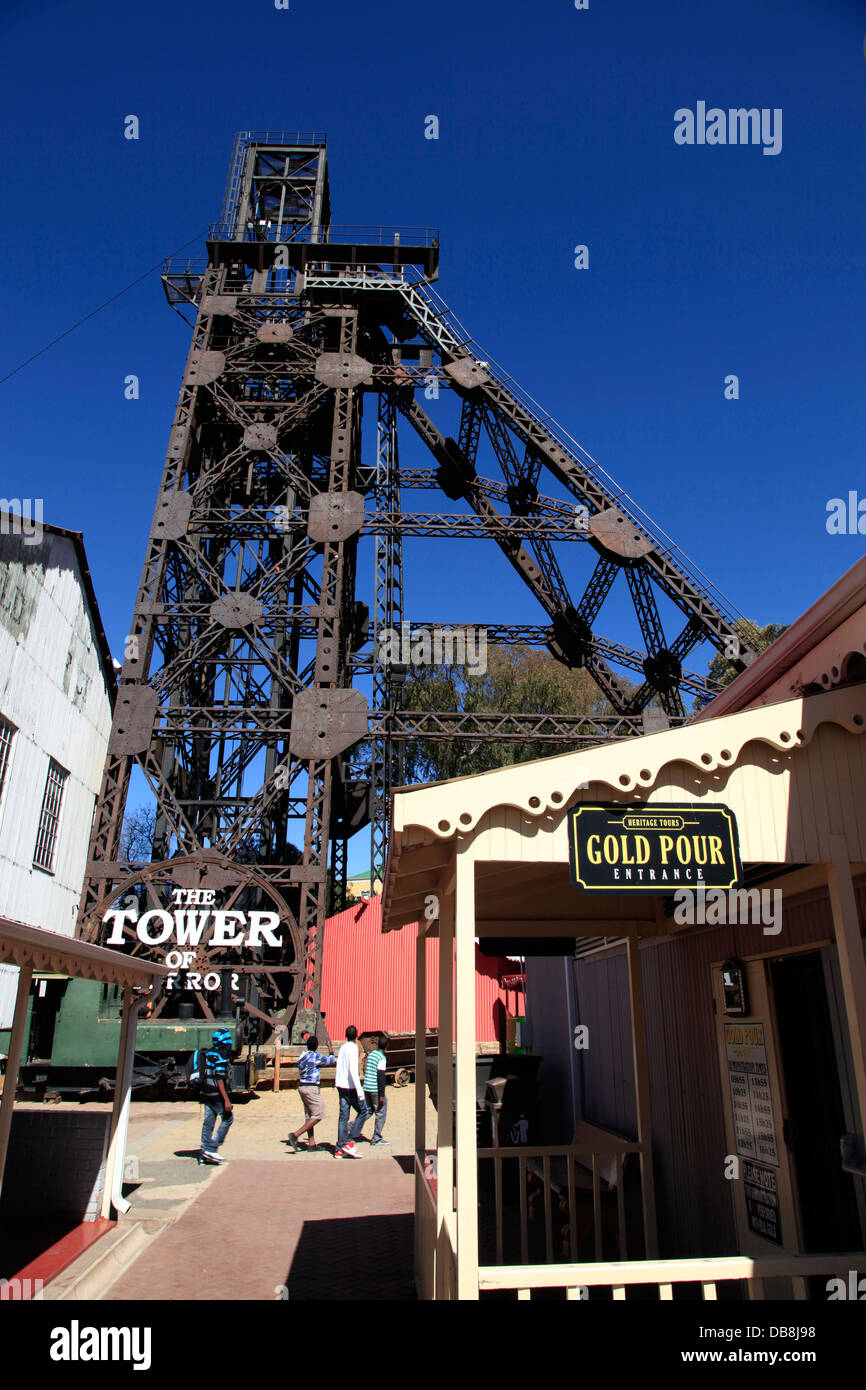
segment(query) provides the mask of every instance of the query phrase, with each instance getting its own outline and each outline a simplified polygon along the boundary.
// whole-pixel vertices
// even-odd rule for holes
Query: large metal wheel
[[[174,942],[152,947],[141,942],[136,931],[137,917],[150,910],[171,910],[171,895],[174,888],[215,888],[218,911],[245,910],[253,905],[279,914],[282,948],[226,948],[211,944],[212,927],[192,951],[193,958],[187,970],[177,971],[174,990],[164,992],[153,1009],[152,1018],[169,1017],[178,1001],[195,1000],[197,1017],[214,1018],[220,995],[201,987],[188,989],[185,977],[191,973],[201,984],[210,972],[219,978],[231,971],[231,1002],[257,1021],[265,1038],[282,1029],[290,1020],[300,993],[303,969],[303,944],[295,915],[281,893],[255,865],[235,863],[213,850],[137,866],[99,903],[89,919],[87,935],[92,941],[104,937],[103,916],[114,909],[131,908],[131,919],[122,926],[126,949],[131,953],[161,960],[173,950]]]

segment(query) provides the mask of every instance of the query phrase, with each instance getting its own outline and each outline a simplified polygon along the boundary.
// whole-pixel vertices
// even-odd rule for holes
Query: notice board
[[[766,1239],[782,1245],[777,1176],[776,1169],[744,1159],[742,1170],[747,1217],[749,1228]]]
[[[776,1168],[780,1165],[763,1025],[759,1022],[748,1023],[724,1023],[725,1045],[737,1154]]]

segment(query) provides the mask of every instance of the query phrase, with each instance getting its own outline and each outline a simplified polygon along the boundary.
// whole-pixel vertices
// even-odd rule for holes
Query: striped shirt
[[[367,1055],[365,1068],[364,1083],[364,1090],[373,1094],[378,1093],[378,1072],[384,1072],[386,1065],[386,1056],[380,1049],[375,1049]]]
[[[299,1085],[312,1085],[316,1086],[320,1085],[320,1066],[333,1064],[336,1060],[334,1054],[321,1054],[307,1050],[298,1057],[299,1076]]]

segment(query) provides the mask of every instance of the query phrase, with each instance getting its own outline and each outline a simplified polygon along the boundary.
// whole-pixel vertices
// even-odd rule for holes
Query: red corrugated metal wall
[[[381,930],[381,899],[376,897],[346,909],[325,921],[321,1005],[332,1041],[339,1042],[347,1026],[353,1023],[361,1032],[380,1028],[396,1034],[415,1030],[415,948],[417,928],[414,924],[385,934]],[[476,1037],[479,1042],[498,1042],[504,1035],[507,992],[514,1001],[515,990],[507,991],[499,985],[501,975],[515,972],[515,964],[482,955],[476,946]],[[426,969],[426,1026],[438,1027],[438,939],[427,942]]]

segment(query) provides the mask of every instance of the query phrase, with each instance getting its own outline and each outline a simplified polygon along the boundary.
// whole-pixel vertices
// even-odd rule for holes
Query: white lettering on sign
[[[178,989],[214,991],[221,987],[220,961],[213,961],[213,968],[204,972],[191,970],[196,960],[196,951],[177,949],[184,947],[212,947],[217,949],[270,946],[279,948],[282,943],[279,913],[267,911],[220,910],[215,907],[215,890],[177,890],[172,893],[173,910],[153,909],[140,915],[135,897],[125,900],[130,905],[105,912],[103,922],[110,930],[105,940],[105,945],[117,947],[125,945],[133,929],[139,941],[148,947],[170,945],[163,958],[171,973],[166,982],[166,990]],[[231,989],[238,990],[238,975],[232,973]]]
[[[125,945],[124,926],[134,924],[136,936],[145,945],[160,945],[171,939],[179,946],[201,944],[208,927],[213,924],[213,934],[207,944],[220,947],[237,946],[257,947],[266,944],[276,947],[281,945],[279,913],[255,910],[249,913],[205,909],[199,912],[177,911],[171,913],[162,909],[150,910],[135,921],[135,909],[110,910],[104,916],[104,923],[112,925],[105,942],[109,946]]]
[[[244,914],[237,911],[217,911],[213,913],[214,927],[211,944],[215,946],[238,946],[242,944],[244,939],[242,930],[232,926],[230,922],[236,922],[243,927]]]
[[[220,962],[214,961],[215,970],[190,970],[196,959],[196,951],[182,951],[173,947],[198,947],[224,949],[228,947],[279,947],[282,943],[278,912],[243,912],[216,908],[214,888],[176,888],[172,894],[172,912],[159,907],[140,915],[135,895],[127,899],[125,908],[114,908],[103,917],[104,924],[111,929],[106,938],[107,947],[122,947],[133,929],[141,944],[151,947],[171,943],[171,949],[165,950],[165,963],[172,972],[165,983],[166,990],[218,990],[221,986]],[[232,973],[231,990],[238,990],[238,974]]]
[[[210,914],[209,912],[202,912],[189,911],[175,913],[176,933],[176,938],[178,946],[187,945],[195,946],[200,943]]]

